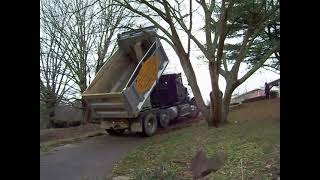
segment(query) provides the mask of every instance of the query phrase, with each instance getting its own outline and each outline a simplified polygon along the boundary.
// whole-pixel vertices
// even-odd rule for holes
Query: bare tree
[[[64,49],[56,42],[59,38],[53,29],[45,25],[47,24],[46,17],[41,14],[41,18],[42,24],[41,28],[43,32],[44,32],[40,38],[40,101],[45,104],[45,108],[47,113],[43,113],[48,115],[49,123],[49,127],[52,127],[54,125],[55,109],[58,104],[66,100],[66,94],[70,88],[69,83],[71,79],[67,74],[67,68],[63,61],[64,54],[66,53],[66,50]]]
[[[277,13],[275,13],[279,8],[278,1],[271,7],[269,1],[242,1],[228,0],[216,1],[212,0],[208,2],[204,0],[195,0],[195,3],[184,1],[174,0],[170,1],[164,0],[115,0],[122,6],[139,15],[147,19],[164,33],[163,39],[170,44],[177,54],[183,69],[194,94],[198,106],[200,110],[204,115],[210,126],[217,126],[222,121],[226,121],[229,110],[229,106],[232,93],[236,87],[237,87],[250,77],[256,70],[258,70],[273,53],[279,50],[279,40],[273,41],[269,49],[255,60],[255,65],[249,69],[245,75],[239,78],[238,74],[241,63],[243,63],[256,38],[260,35]],[[190,48],[190,43],[183,43],[181,36],[184,32],[196,45],[201,51],[207,60],[211,79],[212,93],[210,94],[211,100],[211,107],[209,108],[205,105],[199,89],[194,71],[189,58]],[[241,34],[241,42],[234,59],[227,59],[225,48],[225,42],[227,38],[231,38],[234,33]],[[202,23],[203,25],[202,32],[205,37],[205,42],[201,42],[197,35],[198,31],[192,31],[192,13],[202,14],[203,18],[202,22],[197,21],[197,24]],[[223,97],[218,84],[220,74],[225,79],[227,83],[225,92]],[[237,7],[245,5],[245,16],[242,16],[241,11],[237,11]],[[243,20],[240,27],[235,27],[234,23],[239,21],[240,17]],[[197,4],[197,8],[192,8],[193,4]],[[187,50],[183,45],[188,44]],[[157,21],[155,18],[161,18]],[[232,66],[230,70],[228,66]],[[189,2],[189,5],[184,3]],[[184,8],[189,6],[191,8]]]
[[[69,1],[65,0],[41,0],[42,13],[46,15],[46,27],[52,29],[58,38],[55,39],[55,43],[64,50],[63,58],[61,55],[61,57],[68,71],[68,75],[76,85],[77,86],[70,87],[69,93],[77,92],[78,95],[82,94],[86,89],[90,82],[91,74],[96,73],[115,51],[117,45],[114,43],[115,35],[121,23],[126,17],[125,9],[121,7],[112,5],[113,1],[111,0],[102,1],[96,0],[73,0]],[[89,114],[87,114],[87,105],[85,101],[81,99],[82,107],[84,114],[84,118],[87,122],[89,119]],[[55,53],[56,49],[52,49]],[[71,95],[75,98],[74,94]]]
[[[100,11],[100,12],[98,16],[97,28],[98,32],[97,45],[97,58],[95,70],[95,73],[97,73],[104,63],[109,60],[114,53],[117,47],[115,41],[114,42],[115,37],[115,33],[119,30],[121,23],[121,22],[125,20],[125,18],[128,14],[123,7],[119,6],[115,6],[113,3],[113,0],[107,0],[103,1],[99,1],[98,3]],[[130,19],[126,19],[127,23],[129,24]]]
[[[92,26],[92,22],[93,18],[88,19],[89,10],[83,7],[88,6],[88,1],[85,2],[81,0],[69,1],[58,0],[50,1],[46,1],[42,0],[42,8],[43,14],[47,15],[47,25],[54,30],[55,34],[57,34],[60,38],[55,41],[59,46],[65,50],[64,57],[61,58],[64,62],[69,71],[70,75],[72,79],[78,86],[81,93],[86,89],[87,85],[87,76],[89,73],[88,64],[88,57],[90,48],[92,45],[94,40],[94,36]]]

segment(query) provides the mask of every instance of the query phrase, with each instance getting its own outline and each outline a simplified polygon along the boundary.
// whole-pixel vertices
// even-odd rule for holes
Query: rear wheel
[[[163,111],[159,113],[158,118],[159,125],[163,128],[167,128],[170,122],[170,117],[168,113],[169,112]]]
[[[124,133],[125,129],[114,129],[110,128],[112,129],[106,129],[107,133],[112,136],[116,135],[120,135]]]
[[[143,131],[145,135],[150,137],[151,136],[156,132],[157,128],[157,120],[154,114],[150,113],[146,115],[143,118]]]

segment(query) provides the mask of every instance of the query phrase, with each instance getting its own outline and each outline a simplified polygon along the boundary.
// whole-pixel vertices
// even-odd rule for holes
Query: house
[[[232,99],[230,104],[238,104],[251,99],[259,99],[265,96],[264,88],[262,89],[257,88],[257,89],[252,90],[248,92],[238,96]],[[280,78],[278,79],[273,81],[269,83],[268,83],[271,88],[272,89],[274,87],[278,87],[278,90],[272,90],[270,92],[271,98],[273,97],[280,96]]]
[[[280,98],[280,78],[278,79],[273,81],[268,84],[273,87],[278,87],[278,95]]]
[[[255,89],[253,90],[243,94],[236,97],[231,100],[231,104],[237,104],[243,102],[245,100],[254,98],[262,96],[265,96],[264,91],[264,89]]]
[[[273,81],[268,84],[271,86],[280,86],[280,78],[278,79]]]

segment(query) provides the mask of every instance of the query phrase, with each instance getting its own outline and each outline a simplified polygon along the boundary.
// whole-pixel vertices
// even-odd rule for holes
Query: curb
[[[98,131],[97,131],[85,134],[85,135],[68,138],[54,140],[46,142],[40,143],[40,152],[48,152],[54,148],[60,146],[67,144],[71,144],[72,143],[81,141],[85,140],[89,138],[99,136],[107,134],[100,130]]]

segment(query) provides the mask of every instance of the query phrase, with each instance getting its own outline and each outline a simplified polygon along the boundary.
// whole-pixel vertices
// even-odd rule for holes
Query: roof
[[[265,91],[262,89],[257,88],[257,89],[252,90],[248,92],[242,94],[236,97],[234,97],[234,99],[244,96],[253,92],[257,91],[261,90],[259,91]]]
[[[279,81],[280,83],[280,78],[278,79],[273,81],[268,84],[270,85],[278,85]]]
[[[262,90],[263,91],[265,90],[261,89],[257,88],[257,89],[252,90],[241,95],[245,95],[256,91]]]

